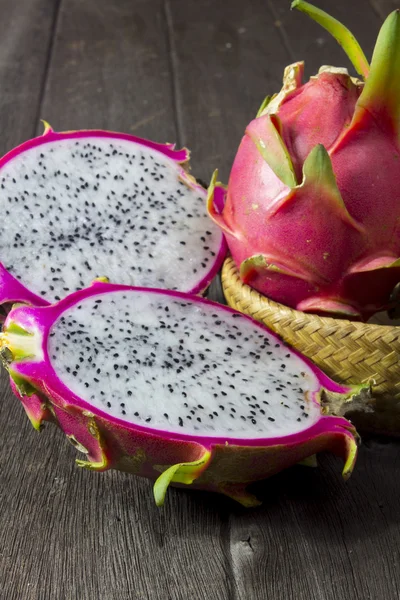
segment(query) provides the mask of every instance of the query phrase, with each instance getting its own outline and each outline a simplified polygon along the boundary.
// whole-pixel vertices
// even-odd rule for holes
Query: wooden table
[[[325,456],[319,470],[297,467],[257,486],[264,505],[249,511],[218,495],[170,489],[164,509],[155,508],[150,482],[112,471],[99,475],[75,468],[75,452],[56,428],[48,425],[41,434],[35,432],[9,388],[4,373],[1,380],[0,431],[0,600],[384,600],[400,599],[400,443],[389,439],[364,439],[356,471],[348,484],[340,480],[340,462]],[[216,165],[225,181],[241,136],[265,95],[279,90],[284,66],[293,60],[305,59],[309,75],[321,64],[347,65],[343,52],[327,34],[305,16],[291,11],[287,0],[0,0],[0,152],[42,131],[41,118],[50,122],[55,129],[104,128],[132,133],[160,141],[175,141],[192,149],[193,173],[207,182]],[[380,24],[390,9],[400,7],[396,0],[319,0],[319,5],[333,13],[353,30],[369,57]]]

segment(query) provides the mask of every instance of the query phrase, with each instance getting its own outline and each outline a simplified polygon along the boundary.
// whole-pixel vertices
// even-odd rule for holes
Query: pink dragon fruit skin
[[[302,86],[302,62],[286,67],[282,91],[260,110],[259,116],[249,124],[239,147],[229,178],[226,203],[222,215],[217,214],[210,203],[209,214],[224,231],[230,251],[244,282],[274,300],[302,311],[367,320],[374,312],[387,308],[394,288],[400,280],[400,230],[399,225],[400,149],[399,145],[400,79],[400,11],[394,11],[386,20],[379,34],[370,68],[364,66],[365,83],[348,75],[345,69],[322,67],[318,75]],[[330,17],[304,2],[294,2],[295,6],[315,17],[314,10],[324,17],[323,26]],[[208,195],[212,200],[214,179]]]
[[[322,451],[330,451],[342,457],[345,463],[342,475],[347,479],[353,468],[357,453],[357,435],[351,423],[342,417],[326,414],[320,407],[322,390],[347,399],[357,395],[357,389],[339,386],[295,351],[284,347],[277,337],[257,322],[228,308],[198,297],[182,293],[146,288],[135,288],[96,282],[91,287],[74,293],[54,305],[39,307],[19,305],[13,308],[6,319],[0,341],[2,356],[12,378],[14,391],[23,404],[33,424],[37,429],[45,420],[55,422],[65,433],[71,443],[79,450],[87,455],[87,460],[77,460],[78,465],[97,471],[114,468],[156,480],[154,491],[157,504],[162,505],[168,485],[190,485],[195,488],[223,493],[248,506],[256,505],[259,501],[245,490],[249,483],[263,479]],[[245,328],[250,323],[261,337],[267,335],[274,346],[299,359],[298,368],[307,372],[311,382],[307,402],[311,411],[318,407],[317,420],[311,414],[310,425],[292,434],[247,438],[231,436],[227,432],[217,431],[202,435],[154,428],[111,415],[69,389],[54,366],[54,357],[50,357],[49,340],[61,318],[72,319],[70,311],[86,301],[102,299],[117,292],[131,293],[130,300],[139,295],[144,295],[149,306],[153,300],[168,305],[177,301],[194,306],[192,325],[194,335],[206,333],[195,321],[200,310],[210,311],[220,322],[235,316],[235,332],[242,322]],[[172,410],[164,395],[160,411]],[[99,356],[94,349],[84,351],[95,358]],[[74,362],[79,354],[80,348],[74,345]],[[162,330],[156,330],[157,340],[162,334]],[[249,364],[244,364],[243,369],[248,372]],[[247,362],[253,360],[247,352]],[[219,371],[213,371],[214,380]],[[117,316],[124,311],[116,310]]]
[[[17,386],[11,376],[9,379],[11,388],[14,394],[21,402],[32,425],[36,430],[40,430],[44,421],[52,422],[54,419],[51,412],[48,407],[48,403],[45,397],[44,397],[39,393],[34,393],[30,390],[28,395],[23,393]]]
[[[49,280],[54,275],[50,268],[60,267],[65,254],[74,254],[77,263],[73,265],[75,272],[82,271],[82,278],[89,277],[80,288],[89,285],[94,273],[100,265],[96,261],[103,252],[94,237],[96,243],[89,245],[79,255],[75,239],[68,249],[57,248],[57,236],[63,240],[74,234],[75,224],[85,234],[91,226],[100,228],[106,224],[108,214],[95,214],[96,221],[89,222],[92,215],[86,217],[90,227],[83,231],[82,222],[85,223],[81,213],[72,216],[75,220],[74,224],[59,222],[54,224],[51,220],[47,226],[48,209],[56,205],[66,212],[65,205],[69,202],[64,190],[75,185],[66,174],[54,172],[56,168],[51,162],[42,173],[39,153],[51,153],[60,146],[77,143],[95,145],[100,143],[121,144],[125,151],[131,147],[133,152],[139,152],[142,148],[149,152],[156,162],[159,156],[163,167],[172,170],[176,181],[189,191],[186,204],[188,212],[196,212],[196,206],[191,207],[189,203],[197,197],[206,199],[205,189],[189,174],[188,169],[190,154],[186,148],[176,150],[174,144],[162,144],[127,134],[100,130],[87,130],[56,132],[46,122],[43,135],[27,141],[10,151],[0,159],[0,183],[2,191],[2,202],[3,212],[7,207],[7,200],[16,200],[20,205],[25,193],[30,198],[37,185],[28,169],[27,164],[30,156],[37,155],[37,163],[34,167],[34,177],[39,180],[43,176],[43,183],[39,185],[41,200],[45,205],[48,197],[47,206],[39,209],[32,198],[28,206],[30,215],[29,222],[17,223],[24,237],[25,247],[30,249],[24,253],[33,256],[38,252],[42,257],[23,271],[19,255],[12,256],[14,239],[5,241],[8,219],[13,220],[13,210],[4,220],[4,227],[0,227],[3,240],[0,246],[0,305],[8,305],[13,302],[26,302],[38,306],[44,306],[59,298],[54,295],[58,292],[60,297],[65,294],[67,289],[77,289],[76,282],[71,288],[61,287],[67,285],[64,276],[72,271],[63,267],[61,275],[57,274],[60,290],[49,292]],[[165,281],[165,288],[178,289],[193,293],[199,293],[205,290],[219,270],[226,252],[226,245],[223,236],[215,237],[215,231],[209,232],[206,247],[201,247],[201,235],[208,235],[201,231],[202,223],[195,218],[185,220],[195,222],[192,238],[197,241],[188,249],[188,241],[180,241],[179,222],[170,214],[170,220],[165,225],[168,229],[170,246],[181,249],[180,261],[187,260],[189,277],[180,281],[175,281],[167,275]],[[138,239],[142,248],[144,243],[143,236],[138,232],[136,241],[130,240],[131,247],[120,248],[125,242],[125,233],[121,228],[119,235],[122,239],[115,239],[112,256],[106,257],[104,270],[111,269],[111,273],[98,273],[99,278],[106,275],[120,283],[148,285],[148,281],[139,281],[144,275],[139,275],[139,269],[132,271],[132,257],[145,273],[150,265],[144,263],[151,258],[161,262],[163,253],[159,248],[158,234],[146,235],[152,247],[143,249],[143,255],[138,257]],[[92,178],[88,192],[84,191],[85,197],[81,199],[81,204],[90,201],[91,207],[102,203],[98,200],[110,190],[96,192],[92,191],[106,172],[105,167],[103,172],[97,174],[97,179]],[[224,190],[219,188],[216,195],[216,211],[222,209],[224,198]],[[89,179],[91,175],[88,165],[82,162],[78,174]],[[46,294],[39,293],[37,281],[41,276],[46,278]],[[6,185],[12,177],[17,177],[18,192],[9,190]],[[117,276],[115,272],[115,262],[121,253],[128,257],[120,260],[123,264]],[[134,207],[129,207],[122,211],[125,219],[135,217]],[[155,264],[153,286],[163,287]],[[40,224],[45,227],[42,235],[47,243],[40,247],[41,233],[35,230]],[[133,191],[136,184],[134,176],[125,175],[125,179],[129,181]],[[53,242],[55,246],[52,259],[48,258],[46,251]],[[140,175],[151,178],[150,170],[145,164]],[[115,216],[120,208],[109,201],[110,210]],[[196,273],[192,266],[195,256],[200,259]],[[33,250],[31,243],[36,237],[39,241]],[[160,214],[159,228],[166,213]],[[48,236],[52,230],[56,230],[54,238]],[[120,176],[112,177],[114,173],[106,174],[113,180]],[[19,264],[18,277],[15,272],[15,267]],[[156,250],[153,257],[150,252],[155,246]],[[14,169],[11,176],[8,169]],[[14,263],[12,270],[8,265]],[[148,207],[143,206],[141,213]],[[152,208],[153,215],[157,209]],[[104,161],[104,155],[99,157]],[[42,209],[44,214],[38,214]],[[183,262],[176,265],[181,267]],[[146,202],[151,203],[147,197]]]

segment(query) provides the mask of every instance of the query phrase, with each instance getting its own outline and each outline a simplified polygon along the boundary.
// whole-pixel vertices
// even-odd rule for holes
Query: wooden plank
[[[249,2],[237,2],[205,0],[196,3],[183,0],[166,1],[172,35],[172,47],[177,69],[176,79],[179,117],[183,143],[192,149],[194,171],[207,182],[216,166],[220,169],[220,176],[223,181],[227,180],[230,166],[247,123],[254,117],[262,101],[267,94],[280,89],[283,66],[289,62],[289,56],[282,44],[280,36],[266,8],[265,0],[253,0]]]
[[[0,146],[0,155],[34,134],[41,97],[46,68],[50,42],[57,11],[58,2],[54,0],[1,0],[0,39],[0,123],[1,127]]]
[[[3,17],[0,21],[0,126],[1,133],[0,154],[5,152],[34,134],[42,93],[53,30],[57,14],[58,3],[53,0],[30,0],[15,2],[8,0],[2,0],[1,5]],[[22,446],[20,440],[23,436],[27,425],[26,420],[19,419],[15,401],[10,402],[10,395],[8,391],[8,381],[4,372],[0,375],[0,429],[1,433],[0,456],[0,499],[2,508],[0,520],[0,583],[1,595],[8,598],[6,590],[10,581],[12,588],[16,583],[15,575],[16,569],[14,556],[7,546],[7,536],[12,531],[14,510],[18,502],[18,494],[8,494],[8,477],[11,473],[17,487],[20,474],[18,458],[10,464],[11,448]],[[18,514],[19,519],[30,520],[28,497],[25,504],[27,514]]]
[[[356,470],[349,482],[340,482],[340,464],[335,460],[323,458],[320,471],[298,466],[273,478],[257,488],[265,504],[255,512],[237,510],[231,514],[230,525],[232,565],[238,588],[237,599],[294,598],[301,600],[329,600],[349,598],[356,600],[388,598],[399,599],[400,579],[398,574],[400,533],[397,526],[400,510],[398,499],[400,488],[395,472],[400,463],[400,443],[382,443],[375,441],[362,448]]]
[[[91,128],[102,128],[145,136],[160,142],[176,141],[176,131],[171,79],[171,69],[168,53],[167,33],[165,29],[163,3],[159,0],[149,3],[145,0],[109,2],[105,0],[94,1],[66,0],[62,4],[41,114],[56,130]]]
[[[4,432],[0,449],[1,484],[0,489],[1,513],[0,586],[6,600],[99,600],[147,600],[228,599],[229,589],[223,531],[226,523],[224,502],[218,498],[171,489],[164,509],[155,508],[150,482],[115,472],[99,475],[79,470],[74,465],[75,452],[57,429],[49,425],[41,435],[32,430],[18,402],[5,390],[0,405],[0,431]],[[152,137],[160,141],[173,141],[176,135],[169,43],[161,1],[127,0],[111,3],[106,0],[64,0],[58,22],[41,113],[56,129],[91,127],[104,127]],[[3,390],[8,388],[3,374]]]

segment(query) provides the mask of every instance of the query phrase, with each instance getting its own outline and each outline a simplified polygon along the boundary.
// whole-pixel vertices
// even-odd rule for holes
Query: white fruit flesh
[[[159,152],[139,144],[113,138],[83,138],[67,138],[42,144],[20,153],[1,168],[0,177],[2,219],[0,223],[0,260],[11,273],[32,291],[51,302],[90,284],[95,277],[107,276],[112,282],[190,291],[209,273],[221,243],[221,234],[206,215],[205,196],[198,188],[192,189],[182,182],[180,168],[175,162]]]
[[[254,438],[278,437],[304,431],[321,417],[318,404],[310,399],[313,392],[319,390],[319,382],[312,369],[264,329],[242,316],[213,305],[154,292],[116,291],[89,297],[67,310],[53,325],[48,342],[48,351],[52,365],[59,377],[74,394],[112,416],[147,427],[196,435]]]

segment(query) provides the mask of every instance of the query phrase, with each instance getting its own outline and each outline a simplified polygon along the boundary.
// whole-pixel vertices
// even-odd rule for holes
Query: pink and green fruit
[[[73,445],[86,456],[78,465],[97,471],[115,468],[153,479],[156,503],[161,505],[169,484],[184,485],[225,494],[249,507],[258,501],[246,491],[247,486],[324,451],[331,451],[344,459],[343,477],[351,474],[357,453],[357,435],[351,423],[341,416],[330,413],[328,401],[331,396],[336,406],[351,404],[368,391],[366,386],[345,387],[337,385],[306,359],[283,343],[265,327],[249,318],[226,307],[192,295],[172,291],[107,284],[97,281],[89,288],[73,293],[56,304],[39,307],[18,304],[9,312],[0,337],[1,356],[12,379],[14,389],[36,429],[46,420],[58,424]]]
[[[264,101],[256,118],[248,125],[238,150],[229,178],[226,203],[222,214],[218,214],[212,203],[215,177],[209,191],[209,213],[225,234],[230,251],[244,282],[274,300],[302,311],[358,319],[368,319],[372,314],[389,306],[393,289],[400,280],[400,11],[391,13],[381,28],[370,65],[352,34],[336,20],[308,3],[296,0],[292,6],[308,14],[335,36],[347,53],[361,79],[350,76],[344,68],[324,67],[306,83],[302,83],[303,63],[299,62],[286,67],[282,91]]]

